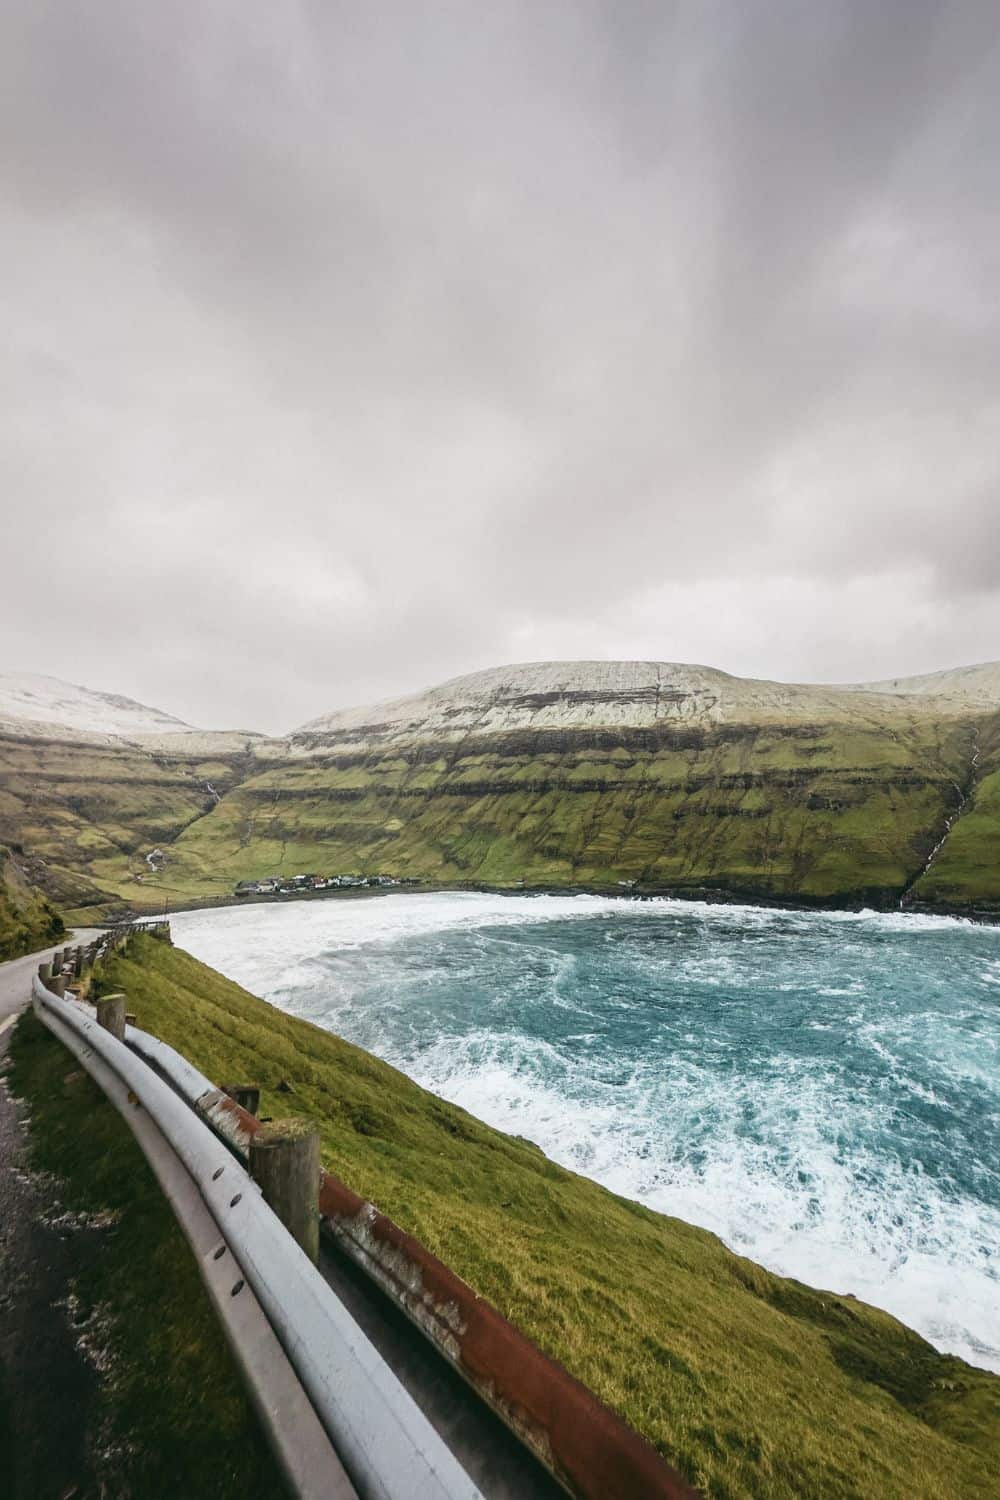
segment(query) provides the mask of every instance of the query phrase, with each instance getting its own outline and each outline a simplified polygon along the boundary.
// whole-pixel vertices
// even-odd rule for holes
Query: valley
[[[237,882],[313,870],[373,870],[436,884],[539,888],[637,889],[817,904],[930,905],[985,914],[1000,910],[1000,667],[992,665],[868,686],[826,687],[752,682],[708,669],[669,663],[539,663],[475,674],[410,698],[325,716],[282,738],[178,728],[145,733],[152,710],[124,711],[96,733],[92,709],[76,710],[68,692],[31,710],[61,712],[64,723],[25,719],[0,686],[0,837],[25,849],[38,884],[52,900],[80,916],[124,906],[141,910],[229,896]]]

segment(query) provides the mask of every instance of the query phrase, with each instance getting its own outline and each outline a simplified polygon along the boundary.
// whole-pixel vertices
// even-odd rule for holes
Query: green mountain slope
[[[958,722],[943,729],[917,725],[894,731],[844,725],[657,731],[547,731],[439,747],[419,745],[386,753],[279,763],[239,784],[212,813],[184,830],[171,853],[172,881],[190,889],[272,870],[361,868],[447,881],[592,885],[627,879],[682,890],[709,887],[749,895],[822,900],[887,899],[917,876],[956,803],[955,781],[964,775],[972,737],[968,724]]]
[[[963,909],[1000,910],[1000,665],[861,687],[814,687],[743,680],[709,669],[662,663],[545,663],[475,674],[409,699],[326,716],[284,739],[189,732],[123,737],[0,723],[0,834],[44,858],[46,890],[72,909],[117,901],[145,907],[229,894],[237,880],[274,873],[378,871],[449,883],[610,886],[621,880],[685,893],[708,889],[749,898],[829,902],[940,901]]]
[[[147,857],[162,845],[169,845],[188,824],[204,815],[245,773],[250,762],[244,740],[226,735],[198,737],[178,734],[144,742],[35,727],[0,725],[0,837],[19,844],[33,856],[35,874],[49,896],[66,908],[98,907],[123,890],[130,899],[143,900],[142,881],[154,875]],[[110,878],[99,879],[97,871],[110,872]]]
[[[409,1230],[644,1434],[710,1496],[728,1500],[955,1500],[994,1496],[1000,1455],[1000,1379],[941,1354],[890,1316],[858,1302],[775,1276],[729,1252],[713,1234],[651,1212],[555,1165],[530,1143],[503,1135],[422,1089],[390,1067],[325,1031],[284,1014],[174,948],[143,937],[102,973],[102,984],[126,991],[144,1026],[183,1050],[208,1076],[260,1082],[263,1114],[309,1116],[320,1126],[325,1165]]]
[[[975,765],[963,789],[963,798],[943,841],[914,887],[913,896],[928,902],[964,908],[972,904],[987,908],[1000,906],[1000,716],[994,716],[977,724],[974,754]]]

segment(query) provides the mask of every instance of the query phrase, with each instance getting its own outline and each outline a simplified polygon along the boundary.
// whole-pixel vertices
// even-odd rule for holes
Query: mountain
[[[784,684],[736,677],[709,667],[657,662],[558,662],[508,666],[465,676],[409,697],[323,715],[282,738],[196,731],[157,711],[56,683],[26,702],[28,711],[62,712],[61,726],[44,732],[36,716],[0,719],[0,834],[45,860],[44,888],[75,909],[114,899],[153,905],[227,894],[237,880],[276,872],[375,870],[439,882],[612,887],[627,880],[643,889],[823,903],[925,901],[971,910],[1000,910],[1000,663],[989,663],[921,677],[851,685]]]
[[[36,724],[103,735],[129,736],[168,733],[190,730],[191,726],[172,716],[119,695],[100,692],[43,675],[0,673],[0,720],[12,727],[27,724]]]
[[[968,710],[989,712],[995,710],[1000,702],[1000,662],[991,662],[912,677],[895,679],[862,685],[850,691],[873,692],[928,699],[937,698],[941,703]]]
[[[65,909],[97,909],[119,896],[119,886],[143,900],[141,873],[153,874],[146,856],[161,843],[170,843],[188,823],[202,816],[248,769],[246,746],[253,736],[197,731],[177,717],[122,696],[99,692],[47,676],[0,673],[0,838],[27,851],[31,879]]]
[[[418,694],[372,706],[330,713],[301,726],[290,738],[341,741],[352,737],[369,744],[423,739],[456,740],[466,735],[596,728],[684,725],[827,723],[874,716],[886,720],[913,710],[951,716],[981,709],[1000,709],[1000,662],[889,682],[849,685],[789,684],[737,677],[708,667],[662,662],[581,661],[536,663],[503,667],[464,676]]]

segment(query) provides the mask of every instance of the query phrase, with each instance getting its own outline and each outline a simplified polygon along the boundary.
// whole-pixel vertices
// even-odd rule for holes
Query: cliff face
[[[182,866],[262,873],[272,868],[367,869],[438,879],[530,884],[610,884],[622,879],[688,891],[708,886],[738,894],[823,900],[888,899],[917,876],[958,799],[955,787],[971,755],[971,730],[960,721],[941,732],[912,727],[892,732],[853,726],[739,727],[704,730],[635,730],[527,731],[439,745],[430,743],[282,761],[243,782],[206,818],[186,829],[173,851]]]
[[[618,881],[691,892],[707,888],[744,896],[813,901],[942,901],[961,907],[1000,905],[1000,666],[994,664],[921,678],[858,686],[814,686],[742,680],[711,669],[667,663],[542,663],[475,674],[406,699],[324,716],[283,739],[183,732],[117,737],[10,725],[0,739],[0,832],[46,858],[46,887],[73,907],[114,896],[149,905],[230,891],[235,880],[280,871],[382,871],[447,882],[613,885]]]

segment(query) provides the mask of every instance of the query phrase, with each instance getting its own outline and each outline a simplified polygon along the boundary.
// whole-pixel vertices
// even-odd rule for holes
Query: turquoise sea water
[[[809,913],[682,902],[459,894],[394,894],[382,899],[316,902],[187,913],[173,918],[175,940],[257,993],[364,1046],[489,1123],[533,1139],[552,1157],[626,1195],[712,1229],[734,1248],[777,1271],[876,1303],[902,1318],[943,1349],[1000,1370],[1000,930],[947,919],[864,913]]]

